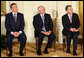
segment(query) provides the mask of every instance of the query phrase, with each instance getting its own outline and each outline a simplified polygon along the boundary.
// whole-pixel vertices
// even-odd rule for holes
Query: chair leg
[[[63,40],[63,52],[64,50],[64,38]]]
[[[55,38],[54,45],[54,52],[56,52],[56,40]]]
[[[8,50],[7,43],[5,47],[6,53],[7,56],[8,54]]]
[[[63,43],[63,52],[64,50],[64,41]]]
[[[82,53],[83,44],[83,40],[81,43],[81,51]]]
[[[6,55],[8,55],[8,49],[6,47]]]
[[[81,53],[82,51],[82,43],[81,45]]]
[[[38,43],[37,42],[37,38],[36,41],[36,53],[37,51],[37,47]]]

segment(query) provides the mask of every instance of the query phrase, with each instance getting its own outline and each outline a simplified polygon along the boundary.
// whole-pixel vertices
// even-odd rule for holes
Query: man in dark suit
[[[24,18],[23,14],[18,12],[17,4],[16,3],[12,3],[10,6],[10,7],[12,11],[12,12],[6,15],[5,24],[6,30],[7,32],[6,33],[8,46],[9,48],[9,56],[12,56],[12,40],[13,38],[17,38],[20,39],[21,44],[20,45],[20,51],[19,52],[21,56],[25,55],[23,53],[23,49],[26,43],[26,40],[27,38],[23,30],[24,28]]]
[[[62,18],[62,23],[64,28],[63,31],[63,36],[64,34],[67,38],[67,51],[65,52],[70,53],[70,50],[71,38],[73,38],[73,55],[77,55],[76,51],[77,47],[77,42],[78,38],[79,30],[80,23],[78,15],[75,13],[73,13],[73,9],[71,5],[67,5],[65,9],[66,9],[67,13],[68,14],[63,15]]]
[[[42,55],[41,51],[41,47],[43,40],[44,36],[47,36],[48,38],[48,42],[44,50],[44,53],[47,54],[48,54],[48,48],[51,48],[52,44],[52,43],[54,40],[56,36],[55,35],[53,32],[53,25],[52,20],[49,14],[45,13],[45,9],[44,6],[39,6],[38,8],[39,14],[35,15],[33,18],[33,25],[35,29],[35,37],[38,37],[38,48],[37,53],[38,55]]]

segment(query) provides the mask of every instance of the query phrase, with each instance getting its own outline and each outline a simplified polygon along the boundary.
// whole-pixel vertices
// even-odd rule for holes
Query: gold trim
[[[6,4],[5,6],[5,1],[1,1],[1,16],[5,16],[6,12],[6,6],[5,8]]]

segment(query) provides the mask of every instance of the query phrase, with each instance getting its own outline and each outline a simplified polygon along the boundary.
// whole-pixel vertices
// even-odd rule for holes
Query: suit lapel
[[[10,17],[10,21],[12,25],[13,28],[15,28],[14,25],[15,27],[15,23],[14,18],[12,13],[11,11]]]
[[[44,25],[46,22],[46,14],[44,14]],[[40,20],[43,26],[43,22],[40,14],[39,13]]]
[[[70,20],[67,13],[67,19],[70,24]]]
[[[46,14],[44,14],[44,22],[46,26]]]
[[[12,23],[15,23],[14,18],[12,12],[11,13],[11,19]]]
[[[15,22],[12,12],[11,13],[11,19],[13,20],[11,20],[14,25],[18,23],[19,19],[19,14],[17,12],[17,21]]]
[[[72,24],[74,20],[74,15],[72,13]]]
[[[16,24],[17,24],[19,19],[19,15],[17,11],[17,19]]]
[[[72,14],[72,24],[74,20],[73,19],[74,19],[74,15]],[[68,16],[68,15],[67,13],[67,17],[70,23],[70,20]]]
[[[40,18],[39,22],[40,20],[43,25],[42,19],[39,13],[39,20]]]

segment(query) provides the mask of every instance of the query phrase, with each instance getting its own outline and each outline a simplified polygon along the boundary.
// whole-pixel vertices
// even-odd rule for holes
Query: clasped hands
[[[18,32],[14,32],[11,34],[15,37],[17,37],[22,33]]]
[[[50,29],[49,31],[44,31],[40,32],[43,33],[45,35],[50,35],[51,33]]]
[[[72,31],[77,32],[80,30],[75,28],[70,28],[70,31],[74,32]]]

